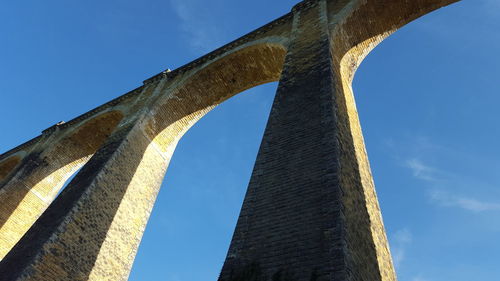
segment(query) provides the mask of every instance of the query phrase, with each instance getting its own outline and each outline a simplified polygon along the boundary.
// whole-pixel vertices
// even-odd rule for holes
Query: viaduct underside
[[[0,155],[0,281],[27,280],[126,280],[161,183],[177,143],[186,131],[209,111],[235,94],[264,83],[279,81],[279,85],[239,218],[219,281],[255,281],[260,280],[285,281],[392,281],[396,278],[368,162],[351,86],[355,71],[363,59],[379,42],[410,21],[457,0],[313,0],[300,2],[286,15],[174,71],[166,71],[146,80],[142,86],[68,122],[54,125],[32,140]],[[64,184],[77,169],[81,169],[60,195],[56,196]]]

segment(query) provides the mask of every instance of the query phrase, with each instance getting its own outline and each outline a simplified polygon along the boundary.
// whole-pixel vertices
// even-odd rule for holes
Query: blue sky
[[[498,106],[500,102],[500,54],[500,0],[465,0],[460,3],[431,14],[408,25],[386,40],[369,55],[358,71],[353,85],[384,219],[400,281],[498,281],[500,274],[500,172],[500,138]],[[0,91],[1,98],[0,150],[4,151],[36,136],[44,129],[62,120],[69,120],[140,85],[143,80],[167,68],[174,69],[286,13],[298,1],[235,1],[223,0],[117,1],[28,1],[1,1],[0,6]],[[193,281],[216,280],[228,247],[277,84],[271,83],[247,91],[221,105],[194,126],[179,143],[146,231],[130,277],[132,281],[144,280]]]

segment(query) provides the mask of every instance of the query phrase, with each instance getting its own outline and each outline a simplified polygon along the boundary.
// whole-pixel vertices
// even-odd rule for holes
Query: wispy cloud
[[[203,10],[207,8],[207,6],[205,2],[194,0],[170,0],[171,5],[175,13],[180,18],[180,25],[190,46],[193,51],[203,53],[210,51],[221,45],[222,39],[222,29],[206,16],[212,14],[208,11]]]
[[[439,171],[434,168],[429,166],[425,164],[420,160],[416,158],[414,158],[406,160],[405,166],[411,170],[414,177],[415,177],[421,180],[433,182],[437,181],[437,177],[436,177]]]
[[[459,175],[443,171],[428,164],[417,158],[412,158],[405,161],[405,166],[411,170],[413,176],[418,179],[427,182],[429,188],[428,192],[431,202],[435,203],[440,206],[447,207],[454,207],[469,211],[477,212],[490,211],[496,211],[500,210],[500,203],[494,202],[488,202],[467,196],[466,195],[454,194],[448,191],[453,188],[464,184],[464,182],[472,186],[480,186],[483,184],[466,179],[465,179]]]
[[[439,190],[433,190],[429,193],[432,200],[442,206],[449,207],[457,207],[462,209],[476,212],[500,210],[500,203],[494,203],[481,201],[476,199],[458,196],[445,191]]]
[[[413,240],[412,235],[412,233],[407,229],[403,229],[398,231],[394,234],[393,240],[393,244],[391,252],[392,252],[393,260],[395,267],[398,268],[400,267],[406,255],[406,250],[409,244],[411,244]]]
[[[435,204],[442,207],[459,208],[464,210],[473,212],[500,211],[500,199],[496,200],[493,198],[498,198],[496,194],[486,200],[484,199],[488,191],[493,192],[497,191],[497,187],[467,173],[459,172],[452,170],[458,168],[454,164],[455,161],[463,162],[465,158],[467,162],[482,162],[486,161],[462,151],[457,151],[452,148],[438,145],[433,142],[429,138],[425,137],[414,136],[409,143],[404,144],[405,151],[398,151],[398,145],[392,140],[392,144],[389,148],[397,151],[396,154],[406,153],[410,157],[396,158],[400,165],[408,169],[411,173],[413,177],[424,183],[425,190],[431,203]]]

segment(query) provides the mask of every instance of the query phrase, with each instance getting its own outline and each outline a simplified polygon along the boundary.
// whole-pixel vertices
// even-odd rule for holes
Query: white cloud
[[[391,250],[394,264],[395,267],[398,268],[400,267],[404,259],[405,259],[407,246],[412,243],[413,239],[412,237],[412,233],[407,229],[403,229],[396,232],[393,237],[393,245]]]
[[[436,175],[438,172],[438,170],[425,164],[421,161],[419,159],[413,158],[406,161],[405,166],[411,170],[414,177],[415,177],[422,180],[433,182],[437,181]]]
[[[221,45],[221,32],[220,28],[216,26],[214,22],[206,17],[212,13],[201,10],[207,8],[206,2],[198,2],[195,0],[171,0],[170,2],[174,11],[180,20],[180,25],[192,50],[196,52],[205,53],[210,51]]]
[[[409,169],[414,177],[427,183],[428,190],[428,194],[432,202],[443,207],[452,207],[474,212],[493,211],[500,211],[500,202],[488,202],[462,194],[449,192],[449,190],[469,190],[490,188],[489,186],[463,175],[457,174],[434,167],[417,158],[410,158],[404,162],[404,166]],[[420,155],[426,154],[422,151]],[[436,149],[431,150],[436,152]]]
[[[493,211],[500,210],[500,203],[494,203],[481,201],[473,198],[465,197],[456,195],[440,190],[433,190],[429,193],[432,200],[442,206],[449,207],[457,207],[465,210],[477,212],[488,211]]]
[[[403,229],[396,232],[395,237],[395,238],[397,242],[406,244],[411,243],[413,239],[412,237],[412,233],[407,229]]]

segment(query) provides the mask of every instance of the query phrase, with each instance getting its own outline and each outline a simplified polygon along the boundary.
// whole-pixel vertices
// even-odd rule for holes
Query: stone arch
[[[218,104],[243,91],[258,85],[279,80],[286,51],[284,45],[273,43],[259,43],[248,45],[213,61],[174,80],[161,82],[149,89],[156,88],[159,99],[128,133],[127,140],[118,150],[126,151],[127,160],[113,159],[105,165],[113,165],[108,171],[105,179],[101,180],[100,185],[110,184],[116,173],[124,174],[122,186],[113,186],[113,195],[104,201],[104,195],[93,195],[92,206],[97,210],[105,210],[111,219],[102,217],[98,226],[93,231],[93,243],[98,245],[98,250],[89,249],[85,258],[91,260],[97,266],[80,269],[93,280],[105,275],[118,279],[122,278],[122,274],[128,274],[145,226],[139,222],[146,223],[169,162],[178,141],[189,128]],[[97,170],[84,167],[75,180]],[[72,219],[82,223],[87,219],[84,215],[76,214]],[[116,261],[116,265],[112,268],[104,264],[109,259]],[[126,242],[122,235],[123,232],[129,233]],[[97,159],[93,159],[88,163],[96,166]],[[130,218],[135,218],[137,223],[129,224]],[[63,234],[60,239],[71,239]],[[68,196],[65,191],[62,196]],[[101,192],[96,189],[96,194]],[[76,184],[69,189],[75,188]]]
[[[334,21],[330,28],[331,46],[333,50],[333,69],[335,73],[335,95],[341,114],[336,115],[351,134],[342,135],[339,141],[342,150],[353,152],[355,167],[362,173],[356,174],[351,170],[341,168],[341,185],[346,185],[346,178],[356,178],[362,188],[356,192],[351,189],[345,189],[346,207],[353,206],[353,198],[368,198],[363,208],[373,225],[373,230],[365,231],[365,236],[356,234],[355,229],[367,226],[362,223],[364,216],[354,212],[347,212],[346,228],[353,240],[367,240],[377,241],[373,246],[376,250],[378,267],[382,276],[389,276],[393,275],[392,259],[388,245],[383,223],[380,214],[380,208],[375,190],[356,106],[352,85],[356,71],[366,56],[382,41],[403,26],[420,17],[442,7],[458,1],[459,0],[430,0],[396,1],[385,0],[379,1],[368,0],[364,1],[358,1],[353,5],[344,7],[345,11],[340,13],[342,19]],[[340,154],[340,166],[348,166],[349,159],[347,159],[346,154]],[[356,255],[363,255],[367,251],[352,248]]]
[[[210,63],[186,77],[180,84],[166,85],[164,89],[165,98],[161,99],[145,120],[143,129],[154,145],[165,153],[171,153],[181,136],[203,116],[218,105],[235,95],[253,87],[263,84],[279,80],[283,65],[287,47],[280,43],[257,42],[241,48]]]
[[[100,114],[86,121],[79,126],[66,132],[54,145],[41,155],[41,160],[45,163],[49,163],[50,168],[44,172],[42,176],[55,178],[52,182],[56,181],[61,185],[77,170],[87,162],[89,158],[93,155],[112,133],[116,127],[124,117],[123,112],[116,110],[112,110]],[[43,195],[52,196],[58,192],[60,187],[47,187]]]
[[[19,245],[27,242],[31,243],[33,235],[44,236],[33,245],[41,243],[73,243],[71,233],[80,233],[83,225],[92,232],[84,231],[91,239],[79,242],[78,246],[65,252],[71,255],[73,250],[79,253],[75,259],[71,261],[58,257],[50,258],[41,263],[38,267],[40,274],[46,274],[45,267],[79,261],[78,274],[93,280],[105,276],[115,279],[125,278],[129,271],[145,225],[175,146],[184,133],[197,121],[213,108],[237,93],[261,84],[279,80],[286,51],[285,47],[272,38],[267,41],[253,41],[240,48],[170,80],[166,78],[146,86],[143,93],[157,99],[145,110],[131,116],[132,122],[124,122],[109,138],[105,138],[105,144],[88,163],[39,219],[31,218],[35,224],[5,261],[14,261],[18,255],[23,255]],[[80,138],[63,137],[59,140],[57,146],[50,151],[72,153],[73,157],[59,161],[61,168],[63,164],[74,165],[69,159],[75,159],[75,155],[83,156],[85,153],[76,154],[62,144],[75,145]],[[90,219],[90,212],[99,218],[98,222]],[[109,260],[116,261],[112,267],[106,265]],[[80,211],[69,212],[68,205]],[[64,227],[59,224],[64,221],[68,222]],[[64,135],[80,135],[78,132]],[[130,235],[125,236],[121,235],[124,231]],[[135,223],[129,223],[132,217]],[[45,255],[36,258],[44,259]],[[87,133],[81,132],[82,137]]]
[[[335,20],[331,20],[331,28],[332,44],[335,49],[334,56],[336,64],[342,68],[339,71],[344,80],[343,83],[352,83],[353,78],[357,69],[365,57],[382,41],[400,28],[418,18],[440,8],[459,1],[460,0],[425,0],[403,1],[393,1],[387,0],[377,1],[369,0],[367,1],[357,1],[355,5],[348,5],[344,7],[342,12],[334,11],[330,11],[331,17]],[[339,14],[343,17],[341,20],[337,19]]]
[[[125,115],[119,111],[108,111],[97,116],[66,132],[58,139],[49,140],[44,151],[38,152],[33,152],[25,158],[18,171],[10,180],[0,187],[0,258],[1,260],[51,203],[59,192],[65,183],[78,169],[82,167],[105,141]]]

